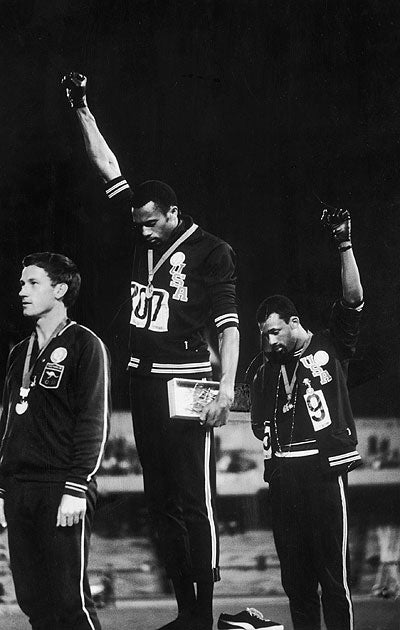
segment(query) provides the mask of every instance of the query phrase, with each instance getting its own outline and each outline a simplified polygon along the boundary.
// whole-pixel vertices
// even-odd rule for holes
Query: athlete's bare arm
[[[63,77],[62,83],[65,88],[68,101],[75,112],[82,131],[83,136],[87,153],[90,161],[97,170],[102,178],[106,182],[112,180],[121,175],[117,158],[108,145],[98,128],[96,121],[87,104],[86,93],[87,80],[85,76],[79,73],[73,72]]]
[[[235,327],[228,327],[219,334],[219,350],[221,365],[221,375],[219,387],[219,394],[211,404],[204,408],[201,421],[208,426],[218,427],[226,424],[228,419],[229,411],[234,399],[234,386],[239,353],[239,330]]]

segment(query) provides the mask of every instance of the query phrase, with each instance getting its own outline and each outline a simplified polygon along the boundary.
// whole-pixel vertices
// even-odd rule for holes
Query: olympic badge
[[[47,389],[56,389],[59,387],[61,380],[65,367],[56,363],[50,363],[50,362],[46,364],[40,379],[39,384]]]

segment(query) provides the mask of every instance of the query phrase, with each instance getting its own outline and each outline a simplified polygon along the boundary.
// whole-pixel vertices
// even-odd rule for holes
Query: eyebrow
[[[39,281],[40,279],[34,276],[33,277],[29,277],[25,279],[21,277],[19,281],[20,283],[21,284],[25,282]]]

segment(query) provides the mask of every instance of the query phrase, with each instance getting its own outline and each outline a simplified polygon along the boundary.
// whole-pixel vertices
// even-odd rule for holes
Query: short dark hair
[[[23,267],[34,265],[43,268],[49,277],[52,285],[63,283],[67,284],[68,289],[62,299],[67,308],[74,304],[78,296],[81,283],[81,277],[78,268],[72,260],[61,254],[49,252],[39,252],[26,255],[22,262]]]
[[[132,202],[133,208],[140,208],[150,201],[153,201],[158,207],[163,214],[166,214],[171,206],[177,206],[177,197],[175,191],[167,184],[158,180],[149,180],[142,183],[134,190]]]
[[[259,306],[256,313],[257,324],[263,324],[273,312],[275,313],[288,324],[291,317],[294,316],[298,317],[297,309],[291,300],[285,296],[281,295],[273,295],[263,300]]]

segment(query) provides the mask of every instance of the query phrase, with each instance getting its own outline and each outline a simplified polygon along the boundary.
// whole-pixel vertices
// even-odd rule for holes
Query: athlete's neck
[[[310,335],[310,331],[305,330],[301,325],[298,332],[298,335],[294,349],[294,353],[302,349],[305,344],[308,340]]]
[[[50,338],[59,325],[67,321],[67,311],[63,302],[59,302],[53,309],[39,318],[36,322],[36,331],[39,348],[42,348]]]

